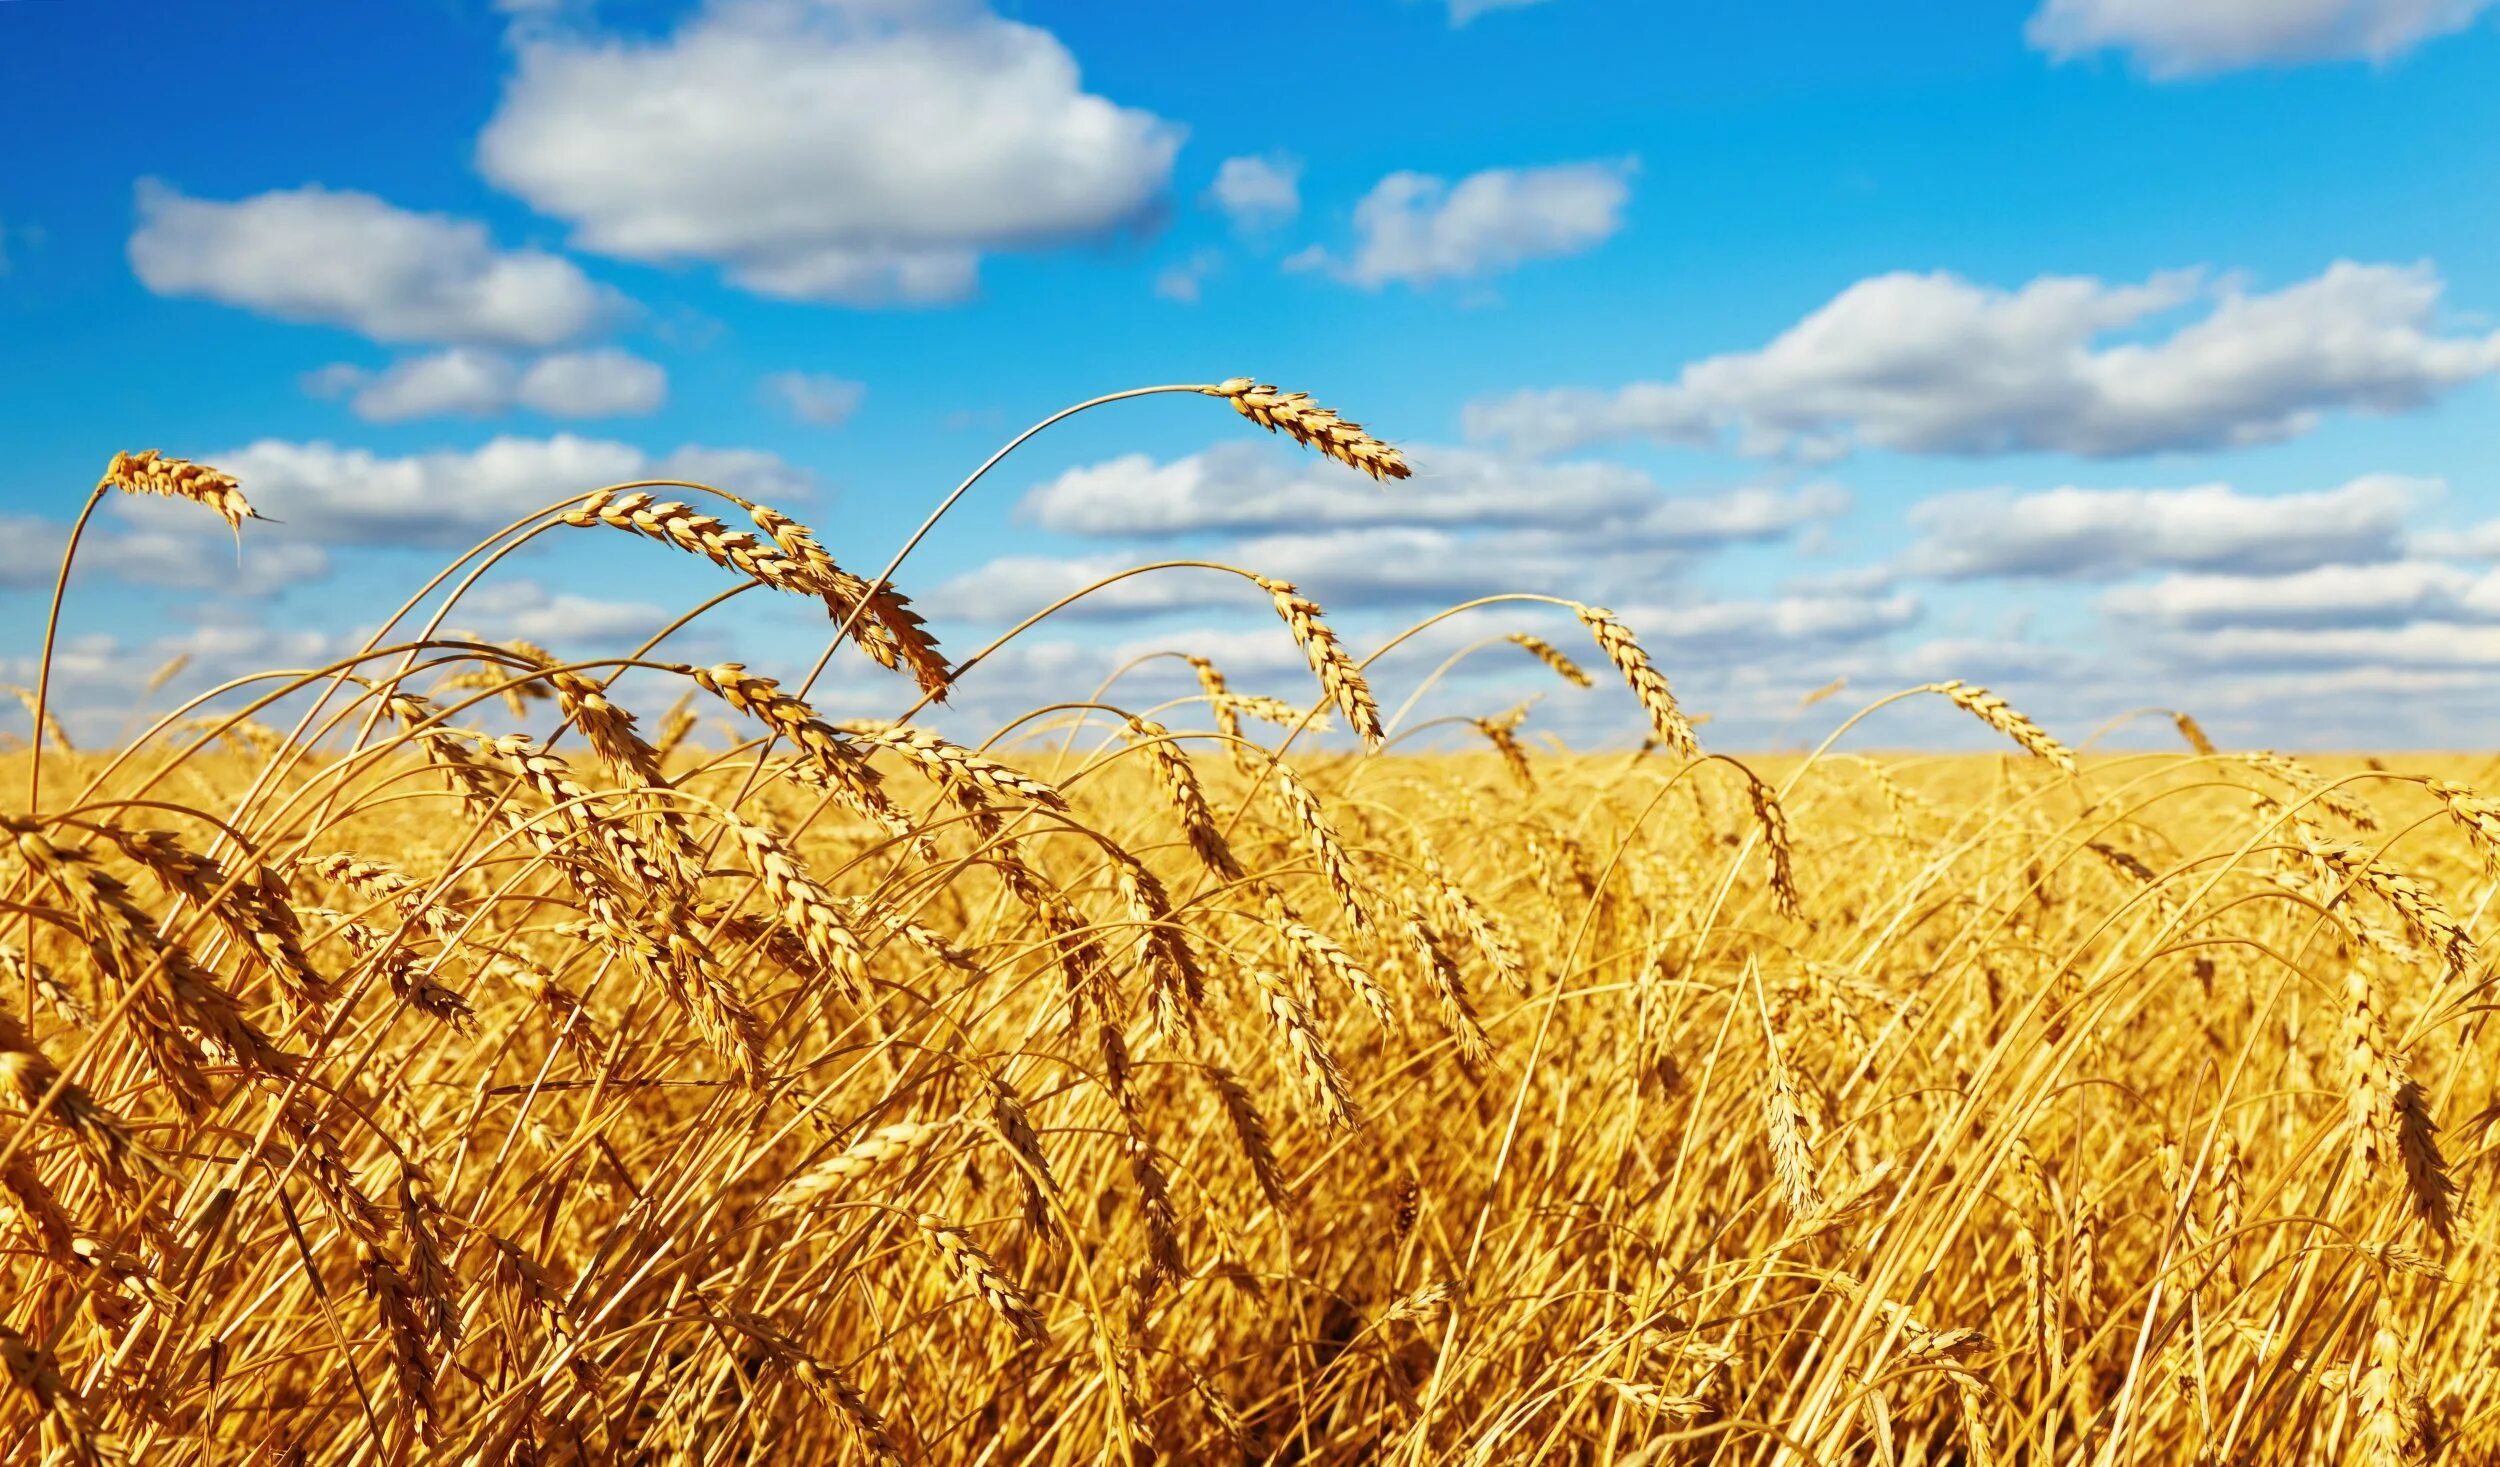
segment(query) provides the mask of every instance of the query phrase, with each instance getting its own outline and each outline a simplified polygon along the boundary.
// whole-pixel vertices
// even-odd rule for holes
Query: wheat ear
[[[1305,392],[1282,392],[1247,377],[1238,377],[1201,389],[1204,394],[1229,400],[1243,416],[1271,431],[1281,431],[1302,444],[1378,479],[1406,479],[1411,471],[1401,452],[1331,410],[1315,404]]]

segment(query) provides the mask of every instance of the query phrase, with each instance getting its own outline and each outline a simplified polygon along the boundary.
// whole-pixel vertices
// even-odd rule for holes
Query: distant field
[[[642,665],[683,697],[629,711],[606,696],[620,663],[401,628],[262,711],[183,715],[121,751],[51,749],[9,755],[0,1021],[0,1461],[1757,1463],[2490,1461],[2500,1445],[2500,1333],[2491,1290],[2487,923],[2500,837],[2487,756],[2290,757],[2215,750],[2182,718],[2173,752],[2075,753],[1981,689],[1929,686],[2002,739],[1993,755],[1862,755],[1880,729],[1808,756],[1707,754],[1671,692],[1672,657],[1599,609],[1538,597],[1475,656],[1529,659],[1647,716],[1649,748],[1558,755],[1484,709],[1466,755],[1357,754],[1383,703],[1316,605],[1266,582],[1316,681],[1307,706],[1240,694],[1202,662],[1198,697],[1151,710],[1117,704],[983,750],[910,724],[836,724],[758,670]],[[953,667],[883,577],[840,567],[793,521],[687,488],[697,508],[610,491],[557,504],[551,533],[636,534],[823,607],[906,688],[944,691]],[[1205,390],[1356,468],[1402,476],[1396,451],[1305,401],[1238,381]],[[193,497],[251,532],[240,488],[199,466],[119,459],[106,487]]]

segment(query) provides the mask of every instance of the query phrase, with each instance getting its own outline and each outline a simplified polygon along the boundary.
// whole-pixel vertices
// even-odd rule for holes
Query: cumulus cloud
[[[2282,575],[2173,575],[2145,584],[2113,588],[2098,599],[2101,608],[2117,617],[2183,630],[2236,626],[2344,628],[2399,626],[2418,621],[2500,621],[2500,571],[2474,572],[2436,561],[2404,561],[2373,565],[2326,565]]]
[[[1792,490],[1750,486],[1719,494],[1667,496],[1654,489],[1618,495],[1583,494],[1576,504],[1543,518],[1521,512],[1516,499],[1425,497],[1403,504],[1361,502],[1300,516],[1271,512],[1212,521],[1228,530],[1256,530],[1186,554],[1296,581],[1330,607],[1415,606],[1516,589],[1598,597],[1652,590],[1696,554],[1731,543],[1775,540],[1846,510],[1848,497],[1834,485],[1811,485]],[[1169,548],[1133,545],[1116,551],[1078,556],[1023,554],[997,559],[944,585],[933,599],[953,614],[984,620],[1015,619],[1133,565],[1178,558]],[[1133,578],[1092,594],[1066,614],[1080,618],[1247,604],[1235,578],[1178,568]],[[1097,499],[1070,523],[1136,527],[1142,522],[1100,512],[1110,507]],[[1155,468],[1142,458],[1134,467],[1151,484]],[[1160,519],[1144,521],[1149,536],[1171,528]]]
[[[656,410],[665,400],[667,377],[660,365],[615,348],[550,354],[523,366],[502,353],[459,347],[398,361],[377,372],[344,363],[324,367],[304,378],[305,389],[319,397],[347,396],[352,411],[368,421],[393,422],[440,416],[495,417],[519,405],[554,417],[587,418],[642,415]]]
[[[837,427],[848,421],[865,401],[865,384],[827,374],[785,371],[768,375],[762,380],[766,395],[800,422],[818,426]]]
[[[2437,481],[2372,474],[2327,491],[2266,496],[2243,493],[2220,483],[2168,489],[2066,487],[2026,494],[1989,490],[1938,495],[1914,507],[1908,516],[1922,537],[1900,560],[1903,572],[1952,579],[1995,577],[2103,580],[2153,568],[2280,573],[2329,564],[2385,561],[2403,553],[2407,511],[2440,491]]]
[[[2493,0],[2047,0],[2028,22],[2026,34],[2033,46],[2063,60],[2103,50],[2123,50],[2149,75],[2169,79],[2260,66],[2352,59],[2384,63],[2430,39],[2467,29]]]
[[[398,361],[377,372],[348,363],[332,364],[306,376],[303,385],[313,396],[346,397],[353,412],[369,421],[390,422],[437,416],[492,416],[509,408],[516,378],[513,362],[502,354],[470,348],[457,348]]]
[[[2232,670],[2311,667],[2378,669],[2500,668],[2500,625],[2427,619],[2391,626],[2226,626],[2166,640],[2161,651],[2176,665]],[[2409,721],[2392,730],[2387,725],[2389,710],[2381,709],[2368,721],[2376,730],[2375,741],[2412,742],[2423,735],[2422,725]],[[2307,706],[2309,699],[2294,693],[2273,711],[2279,724],[2294,708]]]
[[[531,364],[519,377],[515,397],[522,406],[555,417],[586,418],[647,415],[665,402],[667,377],[660,365],[616,348],[546,355]]]
[[[141,282],[158,295],[209,299],[289,321],[339,326],[383,342],[417,341],[532,348],[555,346],[591,333],[621,313],[622,297],[592,282],[572,262],[540,250],[499,250],[478,222],[404,210],[370,194],[310,185],[229,202],[190,197],[159,181],[143,179],[137,187],[138,226],[128,244],[129,259]]]
[[[753,500],[777,502],[803,500],[812,496],[815,481],[810,473],[765,450],[695,446],[689,444],[650,461],[647,477],[663,480],[683,480],[728,490]]]
[[[378,605],[325,599],[330,614],[312,620],[253,605],[192,603],[184,611],[190,623],[140,638],[80,633],[64,637],[54,661],[53,708],[75,734],[100,741],[125,739],[142,722],[222,685],[279,670],[320,668],[363,650],[379,626]],[[557,648],[565,656],[626,649],[667,624],[673,614],[659,606],[594,598],[553,590],[525,579],[488,579],[460,600],[446,636],[497,641],[524,638]],[[310,695],[297,694],[256,715],[264,722],[284,727],[306,708]],[[219,712],[237,711],[243,701],[276,690],[273,681],[260,680],[205,706]],[[33,680],[32,649],[22,656],[0,655],[0,682]],[[680,655],[708,657],[725,652],[698,631],[674,648]],[[464,722],[496,722],[492,703],[462,717]],[[656,686],[631,689],[631,699],[659,692]],[[149,687],[160,669],[168,672],[162,687]]]
[[[1208,198],[1238,229],[1254,232],[1278,227],[1294,219],[1301,209],[1299,186],[1303,165],[1300,159],[1284,154],[1235,156],[1222,161],[1208,191]]]
[[[460,615],[484,624],[486,634],[497,639],[520,638],[544,644],[569,644],[646,635],[669,623],[671,612],[657,605],[594,598],[549,588],[530,578],[486,582],[463,597],[459,604]]]
[[[2423,531],[2412,539],[2416,553],[2437,557],[2500,561],[2500,520],[2492,520],[2460,530]]]
[[[103,634],[67,635],[56,649],[52,665],[51,710],[84,746],[119,744],[142,727],[203,692],[233,680],[276,669],[321,667],[354,648],[356,638],[299,626],[278,628],[242,620],[217,620],[137,642]],[[0,681],[31,683],[37,673],[36,658],[31,648],[25,655],[0,657]],[[301,699],[261,711],[262,722],[285,722],[301,711]],[[179,658],[184,661],[167,684],[151,690],[152,674]],[[241,697],[211,705],[221,712],[240,711]],[[246,696],[268,692],[269,683],[248,687]],[[7,713],[23,718],[13,703]]]
[[[1231,628],[1202,627],[1114,641],[1029,637],[1010,642],[975,667],[950,691],[949,709],[975,739],[1033,708],[1065,699],[1069,687],[1093,688],[1120,673],[1106,697],[1115,705],[1140,708],[1197,694],[1195,675],[1172,653],[1180,649],[1208,657],[1221,667],[1236,691],[1298,699],[1305,708],[1318,699],[1307,669],[1290,637],[1271,619],[1265,624]]]
[[[247,544],[238,558],[230,544],[219,544],[213,535],[136,529],[106,535],[87,551],[117,579],[129,584],[217,592],[232,595],[263,595],[290,585],[319,580],[329,574],[330,561],[320,546],[297,543]]]
[[[1518,591],[1621,600],[1621,593],[1677,579],[1691,557],[1663,547],[1639,554],[1597,553],[1576,537],[1551,535],[1467,534],[1434,527],[1388,526],[1253,537],[1226,549],[1227,559],[1294,582],[1324,604],[1344,614],[1386,607],[1410,615],[1489,595]]]
[[[326,577],[332,565],[322,546],[265,535],[247,535],[239,551],[226,535],[224,526],[191,516],[134,515],[135,522],[93,533],[81,547],[82,574],[100,570],[129,585],[217,592],[228,596],[255,597]]]
[[[583,31],[521,34],[515,71],[478,147],[488,179],[574,227],[579,247],[639,261],[712,261],[740,286],[769,296],[862,304],[943,302],[969,294],[983,254],[1091,241],[1148,220],[1165,192],[1181,129],[1082,89],[1075,58],[1046,30],[1001,19],[973,0],[905,6],[882,0],[711,0],[671,34],[657,39]]]
[[[1914,596],[1873,598],[1780,597],[1719,599],[1702,596],[1624,605],[1623,615],[1667,665],[1688,707],[1717,716],[1705,732],[1714,748],[1755,749],[1793,713],[1801,694],[1845,672],[1869,671],[1866,685],[1891,688],[1943,674],[1900,675],[1892,644],[1921,624],[1925,613]],[[1293,644],[1271,616],[1216,624],[1200,619],[1110,641],[1019,639],[977,668],[954,701],[966,714],[1003,718],[1124,670],[1108,701],[1129,708],[1195,695],[1194,678],[1171,652],[1184,650],[1209,657],[1238,689],[1274,694],[1305,707],[1320,697]],[[1440,622],[1405,640],[1373,669],[1375,685],[1391,703],[1452,654],[1477,646],[1404,720],[1409,727],[1445,712],[1482,713],[1526,700],[1535,704],[1531,730],[1561,734],[1576,745],[1627,747],[1648,731],[1639,709],[1619,683],[1603,678],[1589,691],[1566,687],[1515,650],[1478,646],[1513,630],[1536,631],[1586,661],[1585,634],[1554,609],[1511,606],[1477,610]],[[1368,654],[1407,624],[1409,612],[1385,618],[1351,610],[1334,618],[1357,656]],[[1945,734],[1975,743],[1963,720],[1944,724]],[[1185,712],[1168,720],[1176,727],[1204,726]]]
[[[294,536],[335,543],[438,546],[468,542],[564,495],[630,479],[682,479],[711,484],[758,499],[788,499],[805,492],[806,476],[768,452],[690,447],[658,456],[624,443],[560,434],[545,438],[500,436],[473,450],[439,450],[396,457],[321,442],[259,441],[211,458],[250,486],[254,499]]]
[[[1336,609],[1442,604],[1498,590],[1551,588],[1567,577],[1581,583],[1597,570],[1577,546],[1560,555],[1554,538],[1475,537],[1422,526],[1373,526],[1244,538],[1226,543],[1213,558],[1298,584],[1322,603]],[[1154,558],[1143,554],[1076,557],[1016,556],[999,559],[942,587],[936,600],[956,614],[992,621],[1024,616],[1109,575]],[[1136,576],[1090,595],[1063,614],[1076,618],[1103,618],[1177,609],[1231,607],[1253,612],[1264,610],[1264,598],[1237,577],[1177,567]],[[1647,566],[1654,573],[1661,565],[1653,556]]]
[[[1880,595],[1795,594],[1763,599],[1710,600],[1658,606],[1626,604],[1620,614],[1670,664],[1730,664],[1774,656],[1793,666],[1807,661],[1811,654],[1878,640],[1919,623],[1925,610],[1919,597],[1905,591]]]
[[[1944,496],[1914,512],[1927,536],[1887,569],[1961,578],[2057,578],[2111,582],[2075,609],[2098,613],[2095,631],[2024,643],[2063,658],[2062,669],[2040,673],[2037,708],[2085,722],[2137,701],[2189,708],[2227,742],[2298,743],[2311,747],[2455,744],[2500,711],[2500,697],[2472,678],[2500,665],[2500,569],[2474,555],[2476,533],[2409,534],[2405,516],[2433,498],[2438,483],[2380,475],[2318,493],[2257,497],[2214,484],[2179,490],[2084,490]],[[1992,676],[1963,657],[1975,644],[1948,642],[1925,676]],[[2391,698],[2404,704],[2402,723],[2388,723]]]
[[[111,516],[92,523],[80,543],[78,575],[107,576],[126,585],[208,590],[249,597],[322,577],[330,567],[322,547],[259,535],[247,537],[239,553],[224,527],[189,503],[117,496]],[[0,515],[0,590],[50,587],[70,528],[67,523],[30,516]]]
[[[1530,525],[1555,519],[1582,520],[1599,513],[1629,514],[1644,506],[1657,492],[1655,484],[1634,468],[1599,462],[1558,465],[1522,464],[1516,475],[1505,475],[1505,459],[1481,451],[1412,449],[1420,477],[1395,491],[1371,492],[1333,466],[1255,442],[1230,442],[1166,462],[1138,452],[1071,469],[1030,491],[1018,505],[1018,516],[1044,529],[1072,535],[1142,537],[1310,524],[1429,522]]]
[[[1387,526],[1255,536],[1226,547],[1224,560],[1294,581],[1328,606],[1431,608],[1485,595],[1525,591],[1628,604],[1673,583],[1706,542],[1549,531],[1468,534],[1436,527]],[[1794,604],[1867,610],[1885,598],[1810,595],[1794,598]],[[1908,593],[1893,593],[1892,604],[1916,607]],[[1716,635],[1695,625],[1693,635]]]
[[[1342,470],[1262,444],[1236,442],[1164,462],[1135,453],[1071,469],[1030,491],[1018,505],[1018,517],[1049,531],[1080,536],[1149,538],[1212,531],[1281,530],[1301,526],[1424,524],[1623,531],[1637,527],[1652,543],[1713,543],[1769,537],[1845,511],[1849,499],[1837,486],[1817,484],[1790,491],[1754,486],[1713,494],[1669,495],[1650,476],[1627,466],[1599,461],[1546,462],[1461,447],[1412,446],[1416,477],[1397,489],[1374,493],[1350,483]]]
[[[1356,242],[1350,257],[1341,259],[1316,246],[1288,262],[1297,268],[1322,270],[1346,282],[1374,290],[1394,281],[1421,288],[1443,281],[1478,280],[1534,260],[1578,255],[1595,248],[1621,229],[1635,162],[1624,159],[1477,172],[1454,184],[1434,175],[1402,170],[1384,178],[1355,206]]]
[[[1013,555],[996,558],[941,584],[927,600],[946,608],[948,615],[986,623],[1012,622],[1151,559],[1133,554]],[[1241,591],[1222,582],[1235,579],[1189,569],[1173,569],[1128,577],[1089,594],[1061,616],[1079,619],[1136,615],[1241,602]]]
[[[2118,286],[2088,277],[2044,277],[2013,291],[1978,285],[1948,272],[1883,275],[1858,282],[1761,349],[1689,363],[1673,381],[1638,382],[1616,390],[1568,388],[1524,392],[1469,407],[1469,432],[1539,452],[1634,436],[1713,447],[1732,434],[1743,451],[1830,458],[1860,444],[1906,452],[1975,455],[2044,450],[2103,457],[2279,442],[2311,431],[2328,411],[2396,412],[2421,407],[2454,387],[2500,369],[2500,333],[2441,335],[2434,320],[2444,286],[2432,267],[2337,262],[2316,277],[2264,294],[2183,271]],[[2156,338],[2104,344],[2103,338],[2200,300],[2204,316]]]

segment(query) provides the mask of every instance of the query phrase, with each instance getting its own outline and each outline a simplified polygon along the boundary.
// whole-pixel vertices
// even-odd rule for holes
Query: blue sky
[[[2187,706],[2227,739],[2278,746],[2480,744],[2500,701],[2500,510],[2492,377],[2500,374],[2500,30],[2481,0],[2083,0],[1906,7],[1350,0],[1296,26],[1135,4],[872,0],[192,5],[18,0],[0,4],[0,128],[20,143],[0,181],[0,399],[13,405],[0,498],[8,680],[26,681],[59,535],[112,450],[151,445],[233,467],[262,508],[238,572],[221,527],[162,504],[114,505],[70,605],[64,697],[85,729],[115,727],[158,664],[192,656],[160,703],[250,670],[335,656],[469,542],[558,496],[613,477],[684,473],[785,503],[852,565],[873,570],[959,475],[1024,423],[1096,391],[1248,373],[1313,392],[1410,447],[1418,476],[1387,491],[1289,451],[1202,399],[1147,399],[1059,429],[1008,462],[901,577],[963,649],[1098,572],[1169,557],[1228,559],[1299,580],[1363,644],[1483,591],[1538,590],[1615,604],[1731,747],[1794,738],[1848,698],[1797,719],[1798,700],[1838,677],[1866,697],[1939,676],[1985,680],[2071,737],[2148,702]],[[1208,647],[1248,685],[1295,690],[1293,649],[1238,582],[1175,574],[1048,625],[976,675],[958,700],[970,721],[1090,687],[1137,651]],[[572,531],[505,562],[451,623],[589,655],[651,630],[718,582],[654,546]],[[683,651],[804,669],[825,628],[752,596]],[[1552,693],[1531,724],[1590,742],[1637,729],[1625,699]],[[1434,633],[1381,669],[1396,690],[1481,631],[1577,629],[1526,612]],[[1495,658],[1435,695],[1425,712],[1484,711],[1545,688]],[[847,663],[827,702],[864,713],[895,708],[900,690]],[[1905,714],[1874,742],[1968,736]],[[1162,668],[1133,702],[1178,690]]]

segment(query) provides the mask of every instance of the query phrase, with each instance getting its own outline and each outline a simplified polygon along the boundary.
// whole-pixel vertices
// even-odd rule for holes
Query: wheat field
[[[2164,753],[2068,744],[1981,688],[1939,682],[1837,714],[1813,751],[1760,758],[1710,749],[1670,687],[1676,656],[1605,611],[1527,589],[1468,606],[1513,628],[1467,650],[1617,704],[1640,749],[1560,751],[1489,709],[1413,741],[1392,710],[1423,680],[1338,637],[1321,606],[1244,567],[1313,671],[1307,703],[1243,693],[1195,656],[1196,694],[1147,706],[1081,687],[976,745],[923,715],[989,654],[941,651],[906,597],[783,514],[698,485],[641,484],[556,501],[451,565],[357,656],[241,683],[108,751],[71,748],[31,688],[32,746],[10,756],[0,975],[0,1461],[183,1463],[2063,1463],[2485,1462],[2500,1454],[2500,1343],[2484,1210],[2493,1070],[2478,933],[2500,877],[2500,814],[2482,761],[2217,751],[2185,710]],[[537,535],[605,536],[615,557],[694,555],[842,644],[814,670],[675,663],[665,636],[626,658],[453,636],[462,595]],[[1306,398],[1237,379],[1193,390],[1378,480],[1406,476],[1396,449]],[[249,490],[204,464],[119,454],[96,491],[190,498],[249,540]],[[1880,755],[1885,708],[1942,699],[1993,732],[1997,754]],[[820,687],[877,678],[901,715],[871,724],[819,716]],[[627,674],[668,699],[629,710],[608,693]]]

